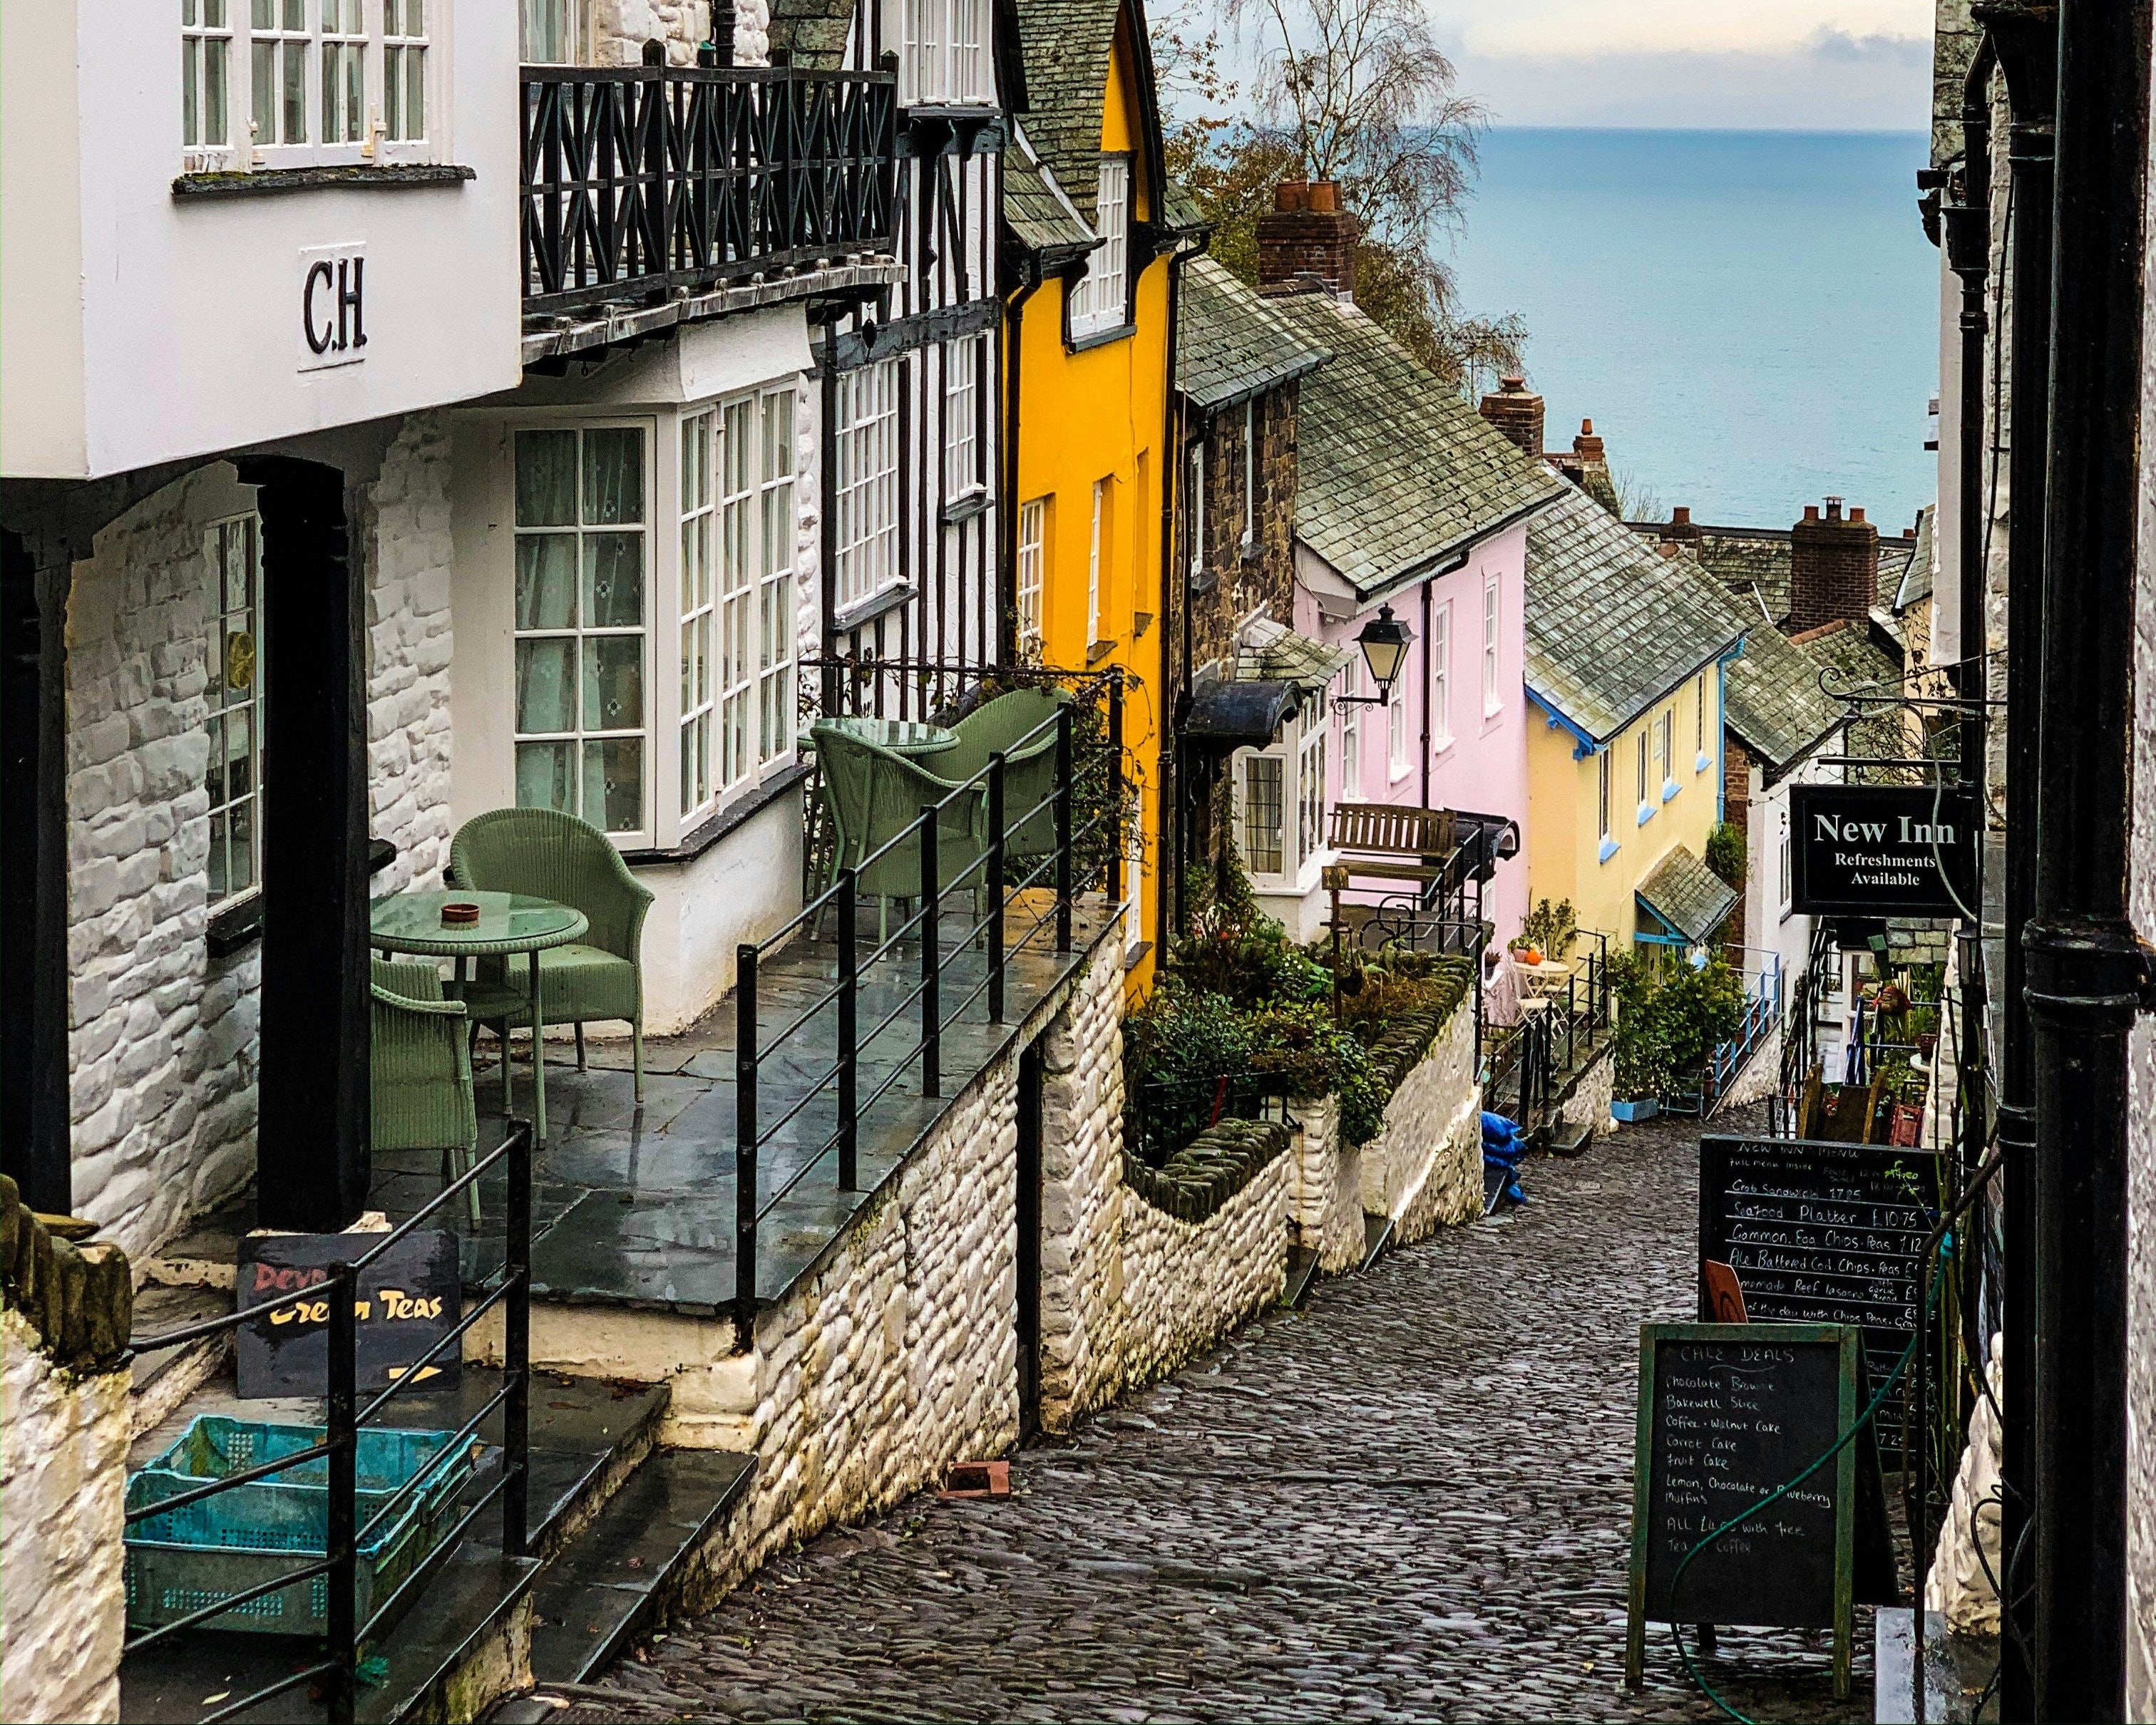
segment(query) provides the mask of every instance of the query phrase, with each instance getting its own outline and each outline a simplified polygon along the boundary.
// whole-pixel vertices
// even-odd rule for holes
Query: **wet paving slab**
[[[863,1526],[829,1532],[762,1570],[709,1616],[681,1624],[619,1662],[555,1718],[762,1720],[1703,1720],[1718,1717],[1657,1630],[1640,1693],[1622,1686],[1639,1323],[1689,1317],[1693,1295],[1697,1122],[1655,1122],[1599,1142],[1579,1161],[1531,1160],[1526,1208],[1387,1255],[1368,1274],[1317,1282],[1305,1311],[1268,1315],[1169,1380],[1014,1458],[1008,1500],[915,1498]],[[1861,1611],[1854,1697],[1835,1702],[1825,1635],[1725,1629],[1703,1673],[1733,1706],[1759,1721],[1852,1721],[1871,1717],[1871,1612]]]

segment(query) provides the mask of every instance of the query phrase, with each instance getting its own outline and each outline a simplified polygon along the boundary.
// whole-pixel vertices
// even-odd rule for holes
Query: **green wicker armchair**
[[[825,806],[835,834],[831,878],[918,825],[921,806],[940,802],[958,788],[957,782],[929,772],[919,762],[819,722],[812,730]],[[978,864],[986,852],[986,788],[976,784],[956,797],[938,817],[937,852],[938,879],[944,891],[978,892],[984,885]],[[898,844],[858,874],[859,894],[881,899],[918,897],[921,875],[920,845],[916,840]]]
[[[1050,855],[1055,846],[1054,809],[1041,806],[1055,787],[1056,734],[1050,722],[1059,707],[1070,703],[1070,694],[1060,687],[1016,689],[987,701],[957,725],[957,745],[932,757],[938,775],[958,783],[985,771],[993,752],[1005,752],[1004,807],[1006,823],[1015,822],[1027,809],[1039,809],[1006,837],[1006,856],[1014,861]]]
[[[444,1183],[470,1171],[475,1153],[477,1131],[466,1006],[444,998],[439,973],[432,962],[397,963],[376,957],[371,969],[372,1009],[370,1077],[371,1144],[376,1152],[415,1149],[442,1151]],[[475,1184],[466,1189],[469,1213],[475,1225],[480,1221],[480,1199]]]
[[[540,896],[579,910],[590,923],[585,940],[546,950],[541,955],[542,1010],[547,1024],[575,1025],[579,1069],[586,1065],[583,1027],[588,1022],[619,1020],[631,1025],[635,1098],[643,1101],[641,932],[654,895],[634,876],[606,835],[574,816],[552,809],[511,808],[488,812],[465,824],[451,840],[449,884],[472,891],[499,891]],[[508,1083],[507,1032],[530,1024],[528,954],[480,960],[477,978],[465,993],[474,1022],[495,1027],[504,1041],[505,1097]]]

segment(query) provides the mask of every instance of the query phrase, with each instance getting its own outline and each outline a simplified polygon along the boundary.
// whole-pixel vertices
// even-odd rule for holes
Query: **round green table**
[[[844,735],[881,746],[903,756],[930,757],[956,747],[959,740],[956,731],[926,721],[864,716],[829,718],[819,721],[816,728],[828,727]]]
[[[400,892],[375,901],[370,911],[370,944],[386,957],[397,953],[453,959],[464,977],[468,960],[520,953],[529,954],[530,1010],[534,1045],[534,1135],[542,1142],[546,1136],[541,967],[537,955],[543,950],[578,941],[588,930],[588,920],[583,912],[542,897],[495,891],[452,890]],[[475,904],[480,911],[477,922],[445,926],[442,909],[451,903]],[[505,1109],[507,1104],[508,1050],[504,1042]]]

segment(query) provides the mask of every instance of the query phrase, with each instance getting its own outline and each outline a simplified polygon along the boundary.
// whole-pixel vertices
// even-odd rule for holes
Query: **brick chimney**
[[[1268,295],[1324,290],[1351,301],[1353,298],[1356,252],[1360,234],[1359,222],[1353,213],[1340,208],[1337,183],[1324,180],[1317,182],[1284,182],[1276,186],[1274,210],[1259,218],[1256,228],[1260,290]]]
[[[1702,528],[1692,521],[1689,506],[1673,506],[1671,520],[1659,528],[1658,539],[1666,543],[1699,543],[1703,538]]]
[[[1841,619],[1863,625],[1878,599],[1879,536],[1876,526],[1866,521],[1862,508],[1851,509],[1845,517],[1840,497],[1828,497],[1824,514],[1817,506],[1807,506],[1804,519],[1793,527],[1791,539],[1790,610],[1785,627],[1794,634]]]
[[[1523,376],[1510,375],[1501,377],[1499,392],[1483,396],[1480,406],[1480,414],[1508,439],[1538,461],[1543,456],[1545,429],[1545,405],[1543,397],[1527,389]]]

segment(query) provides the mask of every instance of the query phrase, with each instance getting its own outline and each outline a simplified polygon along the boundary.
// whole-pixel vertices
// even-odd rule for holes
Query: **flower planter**
[[[1614,1100],[1610,1105],[1610,1112],[1614,1118],[1623,1122],[1635,1123],[1652,1119],[1660,1113],[1660,1101],[1651,1097],[1632,1101]]]

